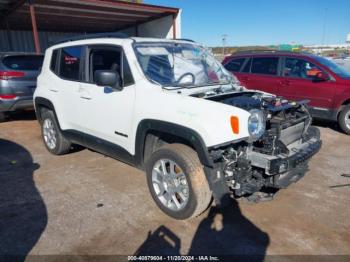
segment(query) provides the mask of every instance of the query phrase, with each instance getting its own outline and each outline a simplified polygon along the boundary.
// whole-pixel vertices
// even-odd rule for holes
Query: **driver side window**
[[[308,61],[303,59],[291,58],[286,58],[283,70],[283,76],[288,77],[298,78],[312,80],[319,72],[323,73],[323,70],[319,68],[319,67]]]
[[[96,70],[110,70],[118,72],[121,78],[122,83],[120,83],[123,87],[134,84],[133,77],[129,65],[125,56],[120,48],[97,48],[95,49],[91,49],[89,56],[89,66],[90,64],[89,81],[91,83],[95,83],[94,74]]]

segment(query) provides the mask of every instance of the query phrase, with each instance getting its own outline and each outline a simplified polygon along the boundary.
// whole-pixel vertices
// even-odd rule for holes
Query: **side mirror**
[[[322,72],[317,72],[313,78],[313,82],[322,82],[327,81],[329,80],[329,76],[326,74]]]
[[[97,86],[110,87],[119,91],[123,89],[122,85],[121,84],[121,78],[118,72],[117,71],[109,70],[96,70],[94,73],[94,78]]]

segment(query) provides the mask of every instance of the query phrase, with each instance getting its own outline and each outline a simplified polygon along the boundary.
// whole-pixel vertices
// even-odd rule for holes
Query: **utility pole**
[[[222,37],[222,49],[223,57],[225,57],[225,49],[227,37],[228,35],[227,34],[223,34]]]

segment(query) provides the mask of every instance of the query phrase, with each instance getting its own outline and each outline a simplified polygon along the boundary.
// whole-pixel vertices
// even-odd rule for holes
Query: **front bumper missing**
[[[279,189],[288,187],[292,183],[296,182],[304,176],[308,169],[308,160],[320,150],[322,143],[318,131],[313,129],[314,132],[309,132],[307,136],[287,146],[289,154],[270,155],[261,153],[256,151],[251,147],[247,147],[245,152],[242,156],[243,159],[235,161],[235,168],[228,170],[226,161],[218,161],[213,168],[205,167],[204,169],[216,203],[223,204],[223,196],[230,194],[233,192],[235,196],[248,196],[260,191],[263,187]],[[227,176],[228,172],[233,175]]]
[[[251,162],[252,166],[264,169],[266,175],[275,175],[282,174],[293,171],[293,169],[297,168],[303,165],[314,155],[321,149],[322,142],[319,138],[315,137],[303,143],[295,143],[288,146],[289,151],[290,151],[289,155],[281,154],[282,155],[272,156],[268,155],[257,152],[251,151],[248,154],[248,158]]]

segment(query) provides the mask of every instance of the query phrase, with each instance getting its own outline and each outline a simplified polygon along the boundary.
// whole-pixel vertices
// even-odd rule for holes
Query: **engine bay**
[[[224,94],[209,95],[203,98],[213,101],[219,102],[249,111],[254,109],[258,109],[262,111],[264,115],[266,123],[266,128],[264,134],[258,139],[254,141],[242,141],[223,148],[213,148],[210,153],[218,168],[224,173],[225,183],[233,192],[235,196],[250,196],[264,189],[277,189],[285,187],[299,179],[303,176],[307,168],[307,160],[319,149],[320,145],[319,135],[314,128],[310,128],[311,118],[307,108],[307,100],[296,102],[258,92],[247,91]],[[316,142],[311,150],[305,150],[303,145],[308,141]]]

